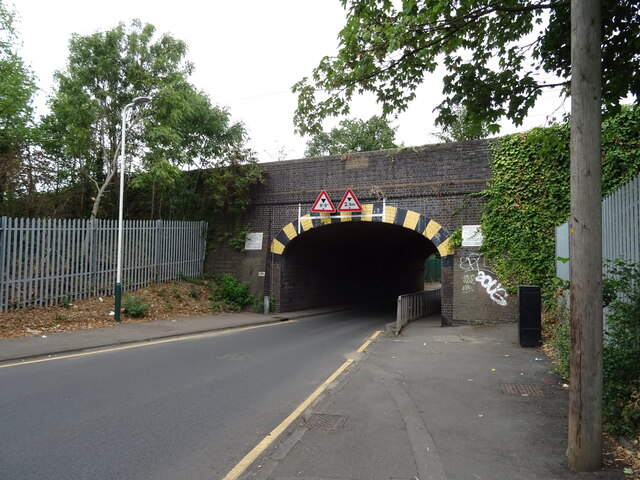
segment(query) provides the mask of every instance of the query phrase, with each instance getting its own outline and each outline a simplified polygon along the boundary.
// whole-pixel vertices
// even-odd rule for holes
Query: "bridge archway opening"
[[[334,218],[321,214],[302,217],[299,227],[297,220],[286,226],[274,240],[272,248],[278,267],[278,274],[274,280],[274,291],[280,312],[334,305],[361,302],[393,302],[399,295],[419,291],[424,288],[424,266],[426,258],[436,252],[450,254],[450,235],[436,222],[415,212],[393,207],[384,207],[380,204],[369,204],[364,211],[382,211],[385,215],[375,218],[356,215]]]

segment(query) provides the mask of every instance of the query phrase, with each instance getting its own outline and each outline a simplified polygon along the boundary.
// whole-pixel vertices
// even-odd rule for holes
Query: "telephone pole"
[[[568,442],[568,463],[571,470],[588,472],[600,469],[602,462],[602,346],[603,338],[602,275],[601,138],[601,14],[600,0],[571,0],[571,206],[570,229],[570,322],[571,336]]]

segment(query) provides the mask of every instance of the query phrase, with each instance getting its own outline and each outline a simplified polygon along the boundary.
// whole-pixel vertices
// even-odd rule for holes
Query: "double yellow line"
[[[276,439],[307,409],[355,360],[349,358],[308,397],[286,418],[259,443],[222,479],[225,480],[237,480],[246,470]],[[377,331],[356,351],[360,353],[364,352],[369,345],[383,332]]]

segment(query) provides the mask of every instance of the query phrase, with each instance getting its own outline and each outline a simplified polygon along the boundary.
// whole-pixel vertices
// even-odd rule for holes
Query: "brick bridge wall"
[[[384,197],[389,205],[414,211],[436,221],[451,234],[461,225],[480,223],[481,199],[468,195],[481,191],[491,176],[489,165],[489,141],[479,140],[417,147],[267,163],[262,164],[266,173],[266,183],[254,188],[251,193],[251,202],[243,222],[253,232],[263,232],[262,249],[240,252],[235,251],[225,244],[217,244],[207,259],[205,270],[215,274],[228,272],[249,283],[254,295],[275,295],[277,304],[280,296],[288,293],[280,289],[280,265],[271,261],[273,256],[270,251],[271,241],[288,224],[298,218],[298,203],[302,204],[303,215],[307,213],[321,190],[326,190],[336,206],[346,190],[351,188],[362,204],[378,202]],[[512,309],[500,309],[495,302],[479,302],[481,311],[475,316],[470,305],[474,296],[481,297],[488,295],[482,286],[474,287],[474,294],[470,295],[468,272],[458,272],[460,263],[459,255],[453,255],[443,259],[442,278],[442,323],[474,322],[480,319],[513,320]],[[453,303],[455,297],[460,297],[467,306],[461,310],[461,317],[457,318]]]

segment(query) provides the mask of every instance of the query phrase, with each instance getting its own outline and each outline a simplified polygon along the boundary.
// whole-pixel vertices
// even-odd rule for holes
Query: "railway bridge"
[[[480,224],[482,198],[477,195],[491,178],[490,160],[490,140],[473,141],[284,161],[263,164],[267,182],[252,189],[250,204],[243,222],[250,232],[243,251],[239,252],[226,245],[218,245],[207,261],[206,270],[215,273],[229,272],[249,283],[254,295],[271,297],[277,311],[281,312],[348,303],[392,300],[401,294],[423,290],[425,259],[431,256],[441,257],[441,312],[443,324],[515,320],[516,297],[508,294],[497,281],[476,247],[454,247],[452,235],[459,227]],[[322,191],[324,198],[338,207],[347,192],[353,195],[359,211],[334,212],[316,203]]]

